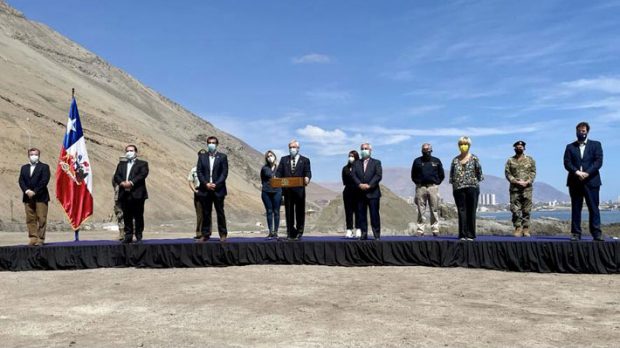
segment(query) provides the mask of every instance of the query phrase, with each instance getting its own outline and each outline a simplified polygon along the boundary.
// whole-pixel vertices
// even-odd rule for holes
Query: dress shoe
[[[196,240],[196,241],[200,243],[207,242],[210,238],[210,236],[202,236],[200,239]]]
[[[599,236],[593,237],[593,241],[603,242],[605,241],[603,236],[601,235]]]
[[[572,241],[579,241],[581,239],[580,235],[576,234],[572,234],[571,238],[569,239]]]
[[[513,233],[513,236],[516,237],[522,237],[523,235],[523,229],[520,227],[515,227],[515,229]]]
[[[194,236],[193,239],[197,240],[202,238],[202,236]]]
[[[222,242],[222,243],[227,241],[227,236],[220,236],[220,242]]]

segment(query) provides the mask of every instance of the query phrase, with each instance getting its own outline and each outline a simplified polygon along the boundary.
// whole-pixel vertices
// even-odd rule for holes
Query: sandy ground
[[[486,347],[509,346],[545,347],[618,346],[620,339],[620,277],[616,275],[584,275],[516,273],[456,268],[394,267],[247,266],[243,267],[179,269],[104,269],[77,271],[0,272],[0,346],[7,347],[230,347],[243,346],[266,347],[366,347],[432,346],[437,347]],[[3,244],[13,244],[24,239],[22,234],[0,233]],[[48,241],[69,239],[70,234],[55,233],[48,235]],[[105,236],[85,233],[81,238]],[[161,238],[175,236],[162,233]]]

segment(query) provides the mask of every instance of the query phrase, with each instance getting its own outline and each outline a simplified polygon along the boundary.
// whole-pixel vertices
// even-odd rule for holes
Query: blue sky
[[[617,199],[620,194],[620,182],[613,177],[620,169],[620,38],[620,1],[218,1],[88,1],[8,0],[11,5],[24,12],[28,18],[45,23],[195,113],[248,142],[258,150],[276,149],[283,154],[289,139],[298,138],[303,153],[311,158],[316,181],[337,181],[348,151],[366,140],[374,145],[374,156],[388,166],[409,167],[423,142],[432,142],[435,155],[447,163],[457,152],[457,137],[468,134],[473,140],[472,151],[480,157],[484,171],[499,176],[516,140],[527,141],[527,151],[538,161],[538,178],[566,192],[562,157],[565,145],[575,139],[575,125],[584,119],[592,124],[591,138],[602,141],[606,157],[602,173],[602,199]]]

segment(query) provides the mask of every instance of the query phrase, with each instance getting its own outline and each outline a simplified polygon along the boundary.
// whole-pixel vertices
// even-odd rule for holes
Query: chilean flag
[[[75,98],[73,98],[70,110],[62,148],[60,154],[56,171],[56,196],[63,208],[74,230],[78,230],[84,221],[86,221],[93,213],[93,189],[92,170],[87,151],[77,105]]]

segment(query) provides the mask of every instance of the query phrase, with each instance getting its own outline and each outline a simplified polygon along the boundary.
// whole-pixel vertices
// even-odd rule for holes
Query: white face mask
[[[298,153],[298,148],[294,147],[290,148],[289,147],[289,152],[291,156],[296,156]]]
[[[273,156],[268,156],[268,158],[267,158],[269,163],[273,164],[275,161],[275,157]]]
[[[29,158],[31,164],[35,164],[38,163],[39,159],[39,156],[37,155],[30,155]]]
[[[129,160],[135,159],[136,155],[134,151],[127,151],[125,157]]]
[[[348,159],[349,164],[350,163],[353,163],[355,161],[355,157],[350,156]]]

